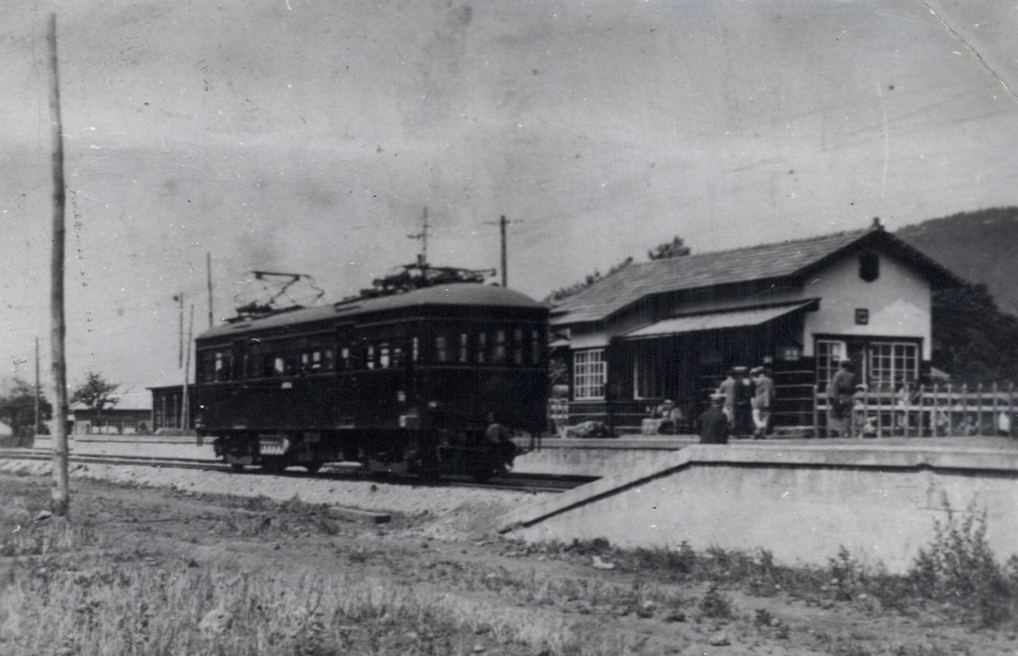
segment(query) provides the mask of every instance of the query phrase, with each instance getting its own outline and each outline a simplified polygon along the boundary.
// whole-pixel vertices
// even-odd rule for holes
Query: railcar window
[[[498,329],[495,334],[495,346],[493,356],[493,363],[504,363],[506,356],[506,331],[503,329]]]
[[[466,333],[461,333],[460,336],[459,362],[463,363],[467,363],[469,359],[468,347],[469,339],[469,335]]]
[[[541,352],[542,346],[541,331],[536,329],[531,332],[531,363],[534,365],[539,365],[541,361]]]
[[[343,347],[340,352],[341,353],[342,369],[351,369],[351,355],[349,347]]]
[[[524,347],[523,332],[522,328],[515,328],[513,334],[513,362],[518,365],[523,365],[523,349]]]
[[[447,345],[445,336],[440,335],[435,337],[435,358],[437,362],[446,362],[448,358]]]
[[[379,368],[388,368],[391,366],[390,355],[390,348],[388,343],[383,343],[379,345],[379,361],[378,359]]]
[[[487,340],[487,333],[481,331],[478,335],[476,353],[477,363],[482,364],[486,362]]]
[[[413,337],[412,342],[412,361],[417,362],[419,359],[419,337]]]
[[[284,375],[286,372],[286,365],[285,358],[281,356],[276,356],[272,361],[273,365],[272,368],[271,375]]]
[[[331,371],[335,369],[335,350],[332,348],[326,348],[323,353],[323,369],[327,371]]]
[[[375,349],[373,345],[368,345],[366,349],[365,364],[368,369],[375,369]]]

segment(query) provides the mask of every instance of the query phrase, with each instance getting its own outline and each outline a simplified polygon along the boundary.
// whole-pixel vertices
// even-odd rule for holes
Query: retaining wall
[[[699,551],[712,546],[746,550],[766,547],[780,563],[825,565],[843,545],[866,564],[883,564],[890,572],[901,572],[909,568],[919,549],[928,545],[934,534],[934,520],[947,521],[949,506],[960,520],[968,511],[986,512],[988,542],[1002,562],[1018,548],[1018,452],[925,446],[792,446],[735,444],[727,446],[689,446],[635,472],[613,475],[505,516],[500,529],[529,541],[608,539],[612,544],[625,547],[677,547],[683,540]]]

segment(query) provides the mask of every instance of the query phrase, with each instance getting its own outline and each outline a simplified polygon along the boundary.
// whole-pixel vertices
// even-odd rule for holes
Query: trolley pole
[[[60,104],[56,29],[56,13],[50,15],[48,35],[52,72],[52,83],[49,100],[53,142],[52,169],[54,181],[53,196],[53,243],[51,261],[51,333],[52,367],[55,390],[55,413],[56,417],[54,441],[53,484],[51,503],[52,512],[59,517],[67,517],[69,513],[68,454],[67,416],[68,412],[65,351],[64,272],[65,244],[65,227],[64,220],[66,197],[65,193],[61,111]]]

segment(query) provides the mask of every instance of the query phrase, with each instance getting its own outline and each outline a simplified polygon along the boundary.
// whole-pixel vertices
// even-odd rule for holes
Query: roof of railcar
[[[509,308],[546,309],[543,305],[522,293],[506,288],[475,283],[456,283],[425,288],[395,295],[372,298],[361,298],[329,305],[286,311],[255,318],[219,325],[199,335],[199,340],[276,327],[283,327],[357,316],[364,314],[417,306],[453,306],[458,305]]]

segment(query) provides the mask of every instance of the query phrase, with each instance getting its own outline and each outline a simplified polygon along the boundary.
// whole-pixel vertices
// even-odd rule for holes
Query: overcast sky
[[[250,269],[308,272],[336,301],[392,267],[413,260],[421,244],[405,236],[418,231],[425,206],[430,218],[429,259],[436,264],[487,268],[499,265],[498,217],[511,218],[509,284],[537,298],[680,234],[696,253],[865,227],[878,215],[890,229],[960,211],[1018,203],[1018,103],[1007,87],[1018,88],[1018,1],[842,0],[635,0],[490,1],[126,0],[6,0],[0,8],[0,220],[4,233],[0,274],[0,374],[33,378],[33,338],[42,338],[44,376],[49,374],[49,273],[52,178],[46,30],[49,12],[57,11],[66,157],[68,374],[73,385],[92,369],[119,383],[150,384],[179,380],[177,291],[196,304],[196,332],[206,327],[205,257],[212,253],[216,321],[231,315],[236,283]]]

